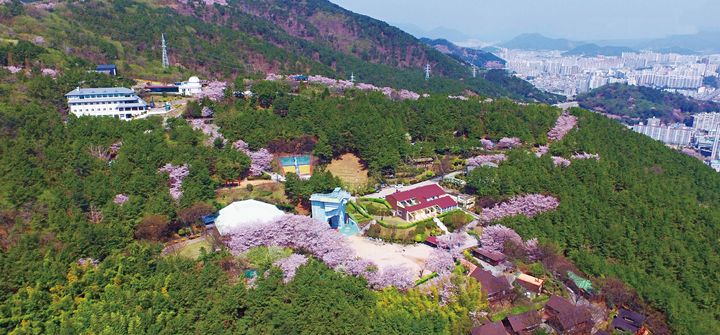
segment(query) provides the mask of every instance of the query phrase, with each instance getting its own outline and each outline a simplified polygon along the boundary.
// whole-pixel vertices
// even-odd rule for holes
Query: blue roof
[[[99,64],[101,65],[97,65],[96,69],[97,71],[108,70],[112,70],[117,69],[116,65],[114,64]]]
[[[340,203],[344,200],[349,200],[351,196],[350,192],[345,191],[338,187],[334,189],[332,193],[323,194],[317,193],[312,195],[310,199],[311,201],[332,202]]]
[[[216,220],[219,215],[219,213],[214,213],[212,214],[206,215],[201,217],[201,219],[205,225],[214,224]]]

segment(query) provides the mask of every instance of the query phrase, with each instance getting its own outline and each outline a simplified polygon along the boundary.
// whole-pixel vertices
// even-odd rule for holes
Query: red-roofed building
[[[393,214],[407,221],[412,222],[428,219],[449,211],[458,208],[458,203],[437,184],[432,184],[408,190],[394,193],[386,196],[386,199],[393,209]]]
[[[490,323],[471,329],[471,335],[509,335],[502,323],[498,321],[499,322]]]

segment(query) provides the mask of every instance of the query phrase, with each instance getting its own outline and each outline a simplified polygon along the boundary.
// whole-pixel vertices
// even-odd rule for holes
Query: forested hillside
[[[672,93],[644,86],[636,86],[621,84],[609,84],[583,94],[578,95],[576,99],[581,107],[600,112],[618,116],[632,122],[643,121],[648,118],[653,117],[660,118],[666,122],[682,122],[690,118],[691,114],[717,111],[720,107],[718,103],[697,100],[678,93]]]
[[[479,68],[497,68],[505,65],[506,61],[490,52],[477,49],[461,47],[445,39],[435,39],[421,38],[421,41],[433,47],[438,51],[456,58],[464,62],[475,65]]]
[[[568,168],[555,167],[549,158],[540,159],[522,154],[515,155],[498,169],[475,169],[469,178],[470,184],[482,196],[503,197],[527,192],[555,194],[561,200],[558,210],[529,220],[519,217],[508,219],[504,222],[525,236],[538,236],[544,241],[558,244],[584,271],[599,276],[616,276],[636,288],[641,296],[665,311],[676,334],[710,334],[719,329],[720,293],[720,243],[720,176],[696,159],[674,152],[658,142],[624,128],[615,121],[581,110],[574,110],[580,118],[579,130],[572,132],[560,142],[552,144],[550,154],[567,157],[574,152],[599,153],[600,160],[573,161]]]
[[[471,78],[470,67],[435,50],[409,35],[382,22],[342,10],[326,1],[292,2],[292,6],[283,6],[291,13],[278,12],[277,7],[270,1],[255,1],[224,6],[195,1],[184,4],[178,1],[148,2],[126,0],[110,1],[95,1],[58,3],[50,9],[27,5],[21,11],[0,16],[0,37],[9,41],[25,40],[83,58],[95,63],[117,63],[121,71],[129,76],[176,81],[191,73],[199,73],[206,77],[233,78],[237,75],[261,77],[270,72],[289,74],[294,73],[317,74],[347,79],[353,72],[359,81],[425,92],[459,93],[467,89],[486,96],[503,96],[520,100],[556,102],[560,97],[537,90],[529,83],[507,75],[494,75]],[[161,66],[160,36],[164,33],[168,41],[171,69],[165,71]],[[331,24],[334,28],[355,32],[340,39],[311,24]],[[282,15],[291,15],[306,32],[299,36],[297,31],[278,23]],[[426,63],[431,64],[433,73],[431,80],[425,81],[422,69]],[[340,40],[354,45],[348,49],[335,44]],[[12,65],[22,65],[23,59],[14,59]],[[274,15],[260,15],[266,9]],[[8,59],[1,59],[0,64],[7,65]],[[371,36],[384,36],[381,40]]]
[[[564,139],[550,142],[547,135],[562,112],[550,106],[480,98],[448,99],[447,91],[470,89],[483,94],[544,101],[553,100],[500,71],[490,71],[475,79],[442,77],[416,87],[419,91],[440,92],[417,100],[393,101],[380,93],[349,89],[339,94],[320,85],[302,83],[293,88],[280,81],[250,80],[255,96],[243,100],[229,93],[218,101],[200,100],[195,106],[214,110],[214,122],[228,141],[211,141],[182,118],[153,117],[127,122],[109,118],[77,118],[67,115],[64,94],[80,83],[86,87],[131,86],[130,77],[174,78],[196,73],[240,82],[264,71],[317,73],[340,76],[352,70],[384,83],[412,88],[423,73],[412,64],[394,63],[390,45],[367,57],[341,48],[316,22],[318,17],[350,14],[321,1],[299,2],[308,9],[291,6],[277,17],[305,14],[311,17],[290,25],[298,29],[291,34],[265,18],[276,10],[275,2],[243,7],[121,0],[111,1],[62,2],[50,9],[13,2],[0,8],[0,66],[0,93],[0,333],[28,334],[125,333],[206,334],[218,333],[339,334],[465,334],[488,305],[474,281],[463,281],[451,300],[441,300],[435,285],[428,291],[369,290],[367,280],[342,274],[313,259],[299,269],[295,279],[287,283],[273,262],[290,251],[279,248],[260,248],[239,258],[225,250],[201,252],[196,260],[160,254],[162,244],[171,235],[221,207],[215,190],[227,180],[249,175],[250,157],[230,144],[242,139],[252,150],[305,143],[322,164],[344,153],[355,153],[379,182],[413,158],[449,155],[462,160],[482,152],[483,141],[515,136],[521,142],[497,168],[477,168],[467,177],[468,189],[492,204],[517,194],[536,193],[558,197],[559,208],[530,219],[515,217],[499,222],[569,257],[598,284],[617,277],[636,289],[641,299],[665,313],[674,334],[715,334],[720,326],[720,176],[705,165],[596,114],[578,109],[571,111],[580,121]],[[641,107],[616,112],[631,117],[644,117],[663,102],[693,113],[706,107],[640,87],[608,86],[621,92],[613,103],[633,101]],[[168,34],[174,66],[165,72],[160,66],[159,34]],[[123,78],[87,72],[96,62],[117,62]],[[599,154],[599,160],[573,160],[568,167],[554,166],[551,156],[569,158],[576,153]],[[183,185],[172,191],[173,184],[169,169],[185,173]],[[246,281],[243,271],[251,266],[260,274],[254,282]],[[550,145],[548,156],[536,157],[540,145]],[[387,27],[364,17],[368,24],[382,30]],[[293,211],[294,204],[281,203],[282,208]]]

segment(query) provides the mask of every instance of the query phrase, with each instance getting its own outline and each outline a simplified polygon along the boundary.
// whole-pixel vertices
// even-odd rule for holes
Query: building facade
[[[693,128],[687,127],[681,124],[665,125],[660,123],[659,119],[653,118],[650,118],[646,124],[641,123],[632,127],[634,131],[645,135],[669,145],[686,146],[690,146],[694,135],[696,131]]]
[[[708,132],[713,131],[720,130],[720,113],[698,113],[693,116],[693,128],[697,130],[708,131]]]
[[[193,96],[202,92],[202,86],[199,78],[195,76],[191,76],[188,81],[178,83],[177,87],[179,92],[179,94],[187,96]]]
[[[458,208],[458,203],[437,184],[432,184],[408,190],[394,193],[385,197],[392,208],[393,214],[407,221],[412,222],[433,218],[441,214]]]
[[[136,95],[132,89],[120,87],[106,88],[79,88],[79,87],[65,95],[68,101],[68,105],[71,113],[78,117],[85,116],[107,116],[125,120],[129,120],[147,112],[148,106],[146,102]]]
[[[313,194],[310,199],[312,210],[312,218],[329,224],[333,228],[340,228],[340,226],[346,223],[348,219],[345,208],[351,196],[349,192],[345,191],[340,188],[335,188],[332,193],[322,194]]]

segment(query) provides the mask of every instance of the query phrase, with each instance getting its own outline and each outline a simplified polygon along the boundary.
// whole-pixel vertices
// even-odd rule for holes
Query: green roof
[[[587,292],[593,293],[592,292],[594,291],[591,280],[586,279],[581,277],[577,275],[573,272],[572,271],[568,271],[567,273],[570,279],[581,289]]]

